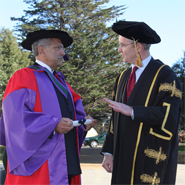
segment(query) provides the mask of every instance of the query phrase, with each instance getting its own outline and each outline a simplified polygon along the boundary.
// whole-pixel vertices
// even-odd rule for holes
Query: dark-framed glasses
[[[65,49],[63,45],[59,45],[54,47],[56,49],[62,50],[60,49],[64,50]]]
[[[129,45],[133,45],[135,43],[125,44],[119,43],[119,45],[122,49],[123,48]]]

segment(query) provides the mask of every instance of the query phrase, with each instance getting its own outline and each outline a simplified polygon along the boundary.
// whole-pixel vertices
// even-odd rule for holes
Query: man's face
[[[129,39],[128,39],[124,37],[119,35],[119,40],[120,46],[119,44],[118,52],[122,54],[123,60],[126,64],[127,63],[135,64],[137,58],[135,49],[134,44],[135,43],[130,42]]]
[[[60,39],[54,38],[52,38],[52,44],[48,47],[44,47],[45,55],[45,61],[44,61],[47,65],[51,67],[52,71],[53,70],[62,65],[63,63],[63,57],[65,54],[63,45]]]

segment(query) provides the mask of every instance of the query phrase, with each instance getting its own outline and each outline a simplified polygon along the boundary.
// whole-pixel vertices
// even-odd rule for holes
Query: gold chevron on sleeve
[[[150,127],[150,132],[149,133],[155,136],[165,140],[170,140],[172,138],[173,134],[169,131],[166,129],[165,128],[166,123],[169,115],[170,110],[170,106],[172,106],[168,103],[164,102],[163,105],[163,106],[167,106],[166,112],[161,128],[161,130],[167,134],[168,135],[170,136],[168,137],[164,136],[154,132],[152,127],[151,129]]]
[[[182,99],[182,93],[178,88],[177,90],[175,83],[175,79],[173,82],[173,86],[172,83],[168,84],[170,83],[165,83],[161,84],[159,88],[159,92],[162,91],[167,91],[171,92],[171,97],[175,96],[181,99]]]
[[[162,146],[161,148],[160,146],[159,151],[154,151],[156,150],[150,149],[148,148],[144,150],[144,154],[145,153],[147,157],[156,159],[156,164],[157,164],[162,161],[165,161],[167,157],[166,154],[165,155],[163,151],[162,153]]]
[[[142,174],[140,177],[140,178],[142,181],[142,182],[146,183],[150,183],[152,185],[158,185],[160,182],[160,178],[157,178],[157,171],[156,173],[155,171],[154,176],[151,176],[147,174]]]

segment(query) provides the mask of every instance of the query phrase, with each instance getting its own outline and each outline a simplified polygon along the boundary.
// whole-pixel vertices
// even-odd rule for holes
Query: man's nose
[[[63,57],[65,54],[64,48],[63,50],[62,48],[60,52]]]
[[[119,45],[118,50],[119,53],[122,52],[121,45],[120,47]]]

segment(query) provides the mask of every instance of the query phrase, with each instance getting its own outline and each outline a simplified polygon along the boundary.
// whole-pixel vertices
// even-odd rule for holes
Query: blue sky
[[[185,0],[110,0],[107,6],[111,6],[116,5],[116,6],[123,5],[127,8],[122,16],[118,17],[117,20],[125,19],[128,21],[142,21],[146,23],[156,31],[160,36],[162,41],[158,44],[152,45],[150,50],[152,55],[155,59],[159,59],[170,66],[177,61],[183,57],[183,52],[185,52]],[[10,17],[21,17],[25,13],[22,11],[28,9],[28,5],[21,0],[0,0],[0,28],[4,27],[11,29],[16,25],[16,22],[10,20]],[[115,20],[109,23],[111,26]]]

